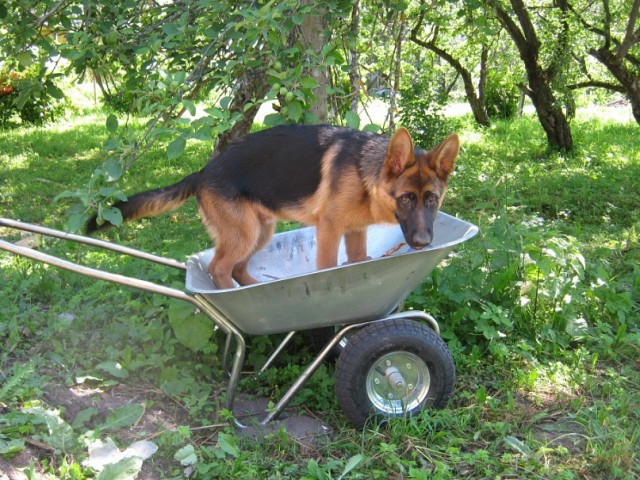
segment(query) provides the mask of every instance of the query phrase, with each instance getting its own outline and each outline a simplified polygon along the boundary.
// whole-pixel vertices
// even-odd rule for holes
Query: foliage
[[[442,94],[430,89],[430,84],[419,83],[401,90],[399,101],[399,117],[402,124],[409,129],[416,145],[427,147],[434,146],[453,131],[454,121],[445,117],[441,110],[444,104],[445,100]]]
[[[63,97],[62,91],[56,85],[53,78],[43,77],[37,65],[21,71],[10,69],[0,63],[0,127],[7,127],[13,119],[19,118],[24,125],[40,125],[55,120],[64,112],[65,104],[61,101]]]
[[[488,75],[485,93],[485,102],[489,115],[493,117],[506,118],[510,118],[518,114],[518,103],[522,94],[518,88],[519,78],[514,78],[514,74],[507,74],[504,72],[496,72],[492,69]]]

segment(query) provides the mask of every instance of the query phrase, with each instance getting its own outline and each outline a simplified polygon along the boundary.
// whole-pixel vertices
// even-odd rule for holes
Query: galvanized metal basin
[[[368,229],[368,255],[373,259],[355,264],[341,265],[347,260],[344,242],[340,246],[338,267],[317,271],[315,265],[317,247],[315,229],[311,227],[276,234],[270,244],[251,259],[248,271],[262,283],[231,289],[216,289],[206,269],[216,249],[207,250],[193,255],[187,262],[186,290],[201,294],[243,332],[252,335],[262,335],[361,322],[381,318],[394,311],[406,297],[438,264],[456,245],[473,237],[479,231],[476,226],[465,221],[440,212],[434,225],[434,240],[430,246],[417,252],[404,245],[388,257],[384,255],[404,241],[399,225],[374,225]]]

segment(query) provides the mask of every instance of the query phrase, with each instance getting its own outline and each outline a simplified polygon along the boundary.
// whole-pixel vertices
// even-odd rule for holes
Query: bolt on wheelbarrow
[[[318,354],[261,421],[263,425],[277,418],[318,367],[333,352],[340,350],[335,371],[335,393],[345,416],[354,424],[361,427],[372,415],[381,419],[415,414],[427,407],[445,407],[455,387],[455,368],[452,356],[440,336],[438,322],[430,315],[421,311],[398,311],[398,307],[407,296],[449,253],[455,246],[473,237],[478,231],[478,227],[440,211],[434,225],[434,239],[430,246],[418,252],[404,244],[400,227],[376,225],[368,228],[367,247],[371,260],[347,265],[345,245],[340,246],[338,267],[322,270],[315,270],[316,244],[315,228],[305,228],[276,234],[270,244],[251,259],[248,270],[262,283],[229,289],[216,289],[206,269],[216,249],[211,249],[193,255],[184,263],[110,242],[8,219],[0,219],[2,226],[97,247],[185,271],[185,291],[85,266],[0,239],[0,249],[92,278],[117,283],[188,302],[209,317],[226,336],[222,368],[229,376],[224,407],[233,413],[234,400],[245,358],[247,335],[287,334],[260,371],[266,370],[298,332],[317,329],[321,332],[331,331]]]

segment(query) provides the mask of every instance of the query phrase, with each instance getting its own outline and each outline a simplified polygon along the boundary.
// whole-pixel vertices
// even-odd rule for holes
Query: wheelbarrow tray
[[[230,289],[216,289],[206,269],[216,250],[210,249],[193,255],[187,260],[186,290],[203,296],[243,332],[252,335],[262,335],[348,324],[382,318],[392,312],[456,245],[474,236],[478,230],[477,226],[439,211],[434,226],[434,238],[430,247],[417,251],[405,245],[391,253],[404,239],[399,226],[376,225],[369,228],[367,238],[367,250],[371,260],[343,266],[347,260],[344,242],[339,246],[338,267],[316,271],[316,258],[317,244],[315,227],[303,228],[274,235],[272,242],[252,258],[249,264],[249,272],[262,283]]]

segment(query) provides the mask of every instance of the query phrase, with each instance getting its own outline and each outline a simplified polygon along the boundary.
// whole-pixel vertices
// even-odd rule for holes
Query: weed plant
[[[640,248],[640,139],[637,124],[577,116],[573,126],[576,148],[570,155],[546,151],[543,133],[533,118],[497,121],[493,127],[481,130],[461,119],[462,149],[443,210],[480,225],[480,235],[456,249],[406,300],[404,308],[426,310],[439,320],[443,335],[455,359],[459,382],[448,408],[357,430],[346,423],[333,398],[333,365],[324,365],[296,399],[295,408],[311,411],[332,426],[332,433],[310,445],[293,441],[282,428],[260,440],[241,437],[231,426],[216,431],[205,427],[224,422],[226,413],[219,410],[225,379],[220,369],[221,335],[214,332],[194,351],[179,340],[170,325],[185,314],[167,299],[76,275],[0,252],[0,455],[4,466],[38,441],[51,447],[36,453],[28,470],[54,478],[90,478],[96,473],[84,465],[87,442],[109,435],[122,441],[151,438],[161,449],[147,464],[162,478],[180,478],[186,473],[195,478],[355,478],[476,479],[480,478],[639,479],[640,397]],[[53,201],[61,191],[81,188],[104,159],[106,113],[91,110],[82,116],[45,127],[0,131],[0,216],[61,228],[71,206],[66,199]],[[193,201],[177,212],[113,229],[104,235],[114,241],[180,260],[210,246]],[[115,407],[107,418],[89,409],[71,414],[50,403],[54,389],[83,385],[104,392],[135,391],[145,409],[173,406],[178,424],[151,433],[135,426],[143,412]],[[34,238],[38,249],[106,270],[183,288],[181,272],[65,242]],[[211,146],[194,142],[182,156],[169,162],[159,144],[124,178],[122,190],[131,192],[168,184],[203,166]],[[245,393],[276,398],[309,356],[301,341],[258,381],[249,376],[240,385]],[[255,337],[250,347],[249,366],[259,365],[276,342],[271,338]],[[15,242],[21,238],[14,231],[0,228],[0,236]]]

